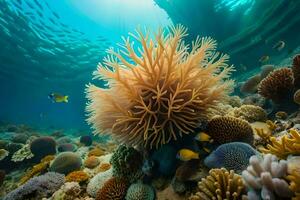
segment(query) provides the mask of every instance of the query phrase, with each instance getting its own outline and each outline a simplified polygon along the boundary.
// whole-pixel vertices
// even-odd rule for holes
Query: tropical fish
[[[198,153],[193,151],[189,149],[181,149],[177,154],[177,158],[181,160],[182,161],[188,161],[192,159],[199,159],[199,155]]]
[[[275,49],[279,51],[281,51],[285,46],[285,42],[283,41],[278,41],[273,47],[273,49]]]
[[[211,142],[209,143],[213,142],[213,141],[209,135],[203,132],[199,132],[201,133],[198,133],[195,137],[196,140],[202,142]]]
[[[260,64],[261,63],[265,63],[271,58],[269,56],[265,55],[263,56],[259,59]]]
[[[56,93],[52,93],[48,95],[48,98],[52,100],[54,102],[58,103],[65,102],[63,103],[68,103],[68,96],[63,95]]]

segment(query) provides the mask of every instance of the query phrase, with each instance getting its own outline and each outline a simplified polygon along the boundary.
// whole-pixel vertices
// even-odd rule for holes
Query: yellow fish
[[[181,149],[177,154],[177,158],[181,160],[182,161],[188,161],[192,159],[199,159],[199,153],[197,153],[191,150],[187,149]]]
[[[212,140],[211,137],[207,134],[203,132],[199,132],[201,133],[198,133],[195,137],[196,140],[202,142],[208,142],[212,143],[213,142],[213,138]]]
[[[57,93],[52,93],[48,95],[49,100],[50,99],[54,102],[58,103],[65,102],[63,103],[68,103],[68,96],[61,95]]]
[[[271,58],[269,56],[265,55],[263,56],[259,59],[260,64],[261,63],[265,63]]]

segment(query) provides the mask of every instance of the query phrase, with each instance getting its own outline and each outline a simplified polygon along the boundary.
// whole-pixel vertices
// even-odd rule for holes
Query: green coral
[[[154,200],[155,198],[155,194],[153,188],[151,186],[144,184],[140,182],[139,183],[135,183],[130,186],[127,191],[127,193],[125,199],[128,200]]]
[[[123,146],[125,145],[120,145],[117,150],[113,154],[111,159],[110,162],[113,168],[113,176],[115,177],[124,178],[129,182],[131,183],[137,180],[142,176],[142,172],[141,169],[143,160],[142,156],[138,151],[131,147]]]

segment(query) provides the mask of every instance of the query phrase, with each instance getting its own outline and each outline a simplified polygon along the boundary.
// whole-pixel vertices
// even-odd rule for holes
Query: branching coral
[[[247,195],[249,199],[258,199],[262,198],[263,200],[272,199],[279,199],[287,197],[292,197],[293,195],[292,191],[290,190],[287,182],[284,178],[287,172],[287,161],[283,160],[278,161],[275,155],[267,154],[261,159],[257,156],[252,156],[249,161],[251,166],[248,166],[247,170],[243,171],[242,175],[244,180],[246,184],[249,188],[248,195]]]
[[[242,105],[242,106],[238,108],[234,108],[227,114],[230,116],[232,116],[243,119],[249,122],[250,123],[257,121],[261,121],[263,122],[267,120],[267,115],[266,111],[262,108],[258,106],[252,105]]]
[[[215,142],[220,144],[237,141],[244,142],[252,144],[253,140],[253,132],[250,124],[246,121],[238,118],[227,116],[224,117],[216,117],[210,120],[208,123],[206,130],[207,134],[209,134]]]
[[[227,169],[221,168],[223,169],[214,169],[210,170],[209,175],[205,179],[203,178],[201,182],[198,183],[198,192],[190,197],[189,200],[217,200],[221,199],[228,200],[236,200],[241,199],[242,195],[244,194],[245,188],[242,178],[239,175],[235,174],[233,170],[229,171],[225,170]]]
[[[14,153],[11,160],[15,162],[21,162],[21,161],[29,159],[33,157],[34,156],[31,151],[30,149],[30,145],[29,144],[25,144],[24,146],[23,144],[23,147]]]
[[[109,179],[104,185],[97,193],[95,200],[123,200],[126,194],[127,189],[128,187],[128,183],[123,179],[121,179],[113,177],[114,178]]]
[[[285,135],[278,139],[274,137],[272,137],[270,138],[271,142],[272,143],[268,144],[266,148],[261,149],[262,152],[265,153],[269,153],[273,154],[282,159],[286,159],[288,155],[299,155],[300,153],[300,133],[295,129],[290,129],[288,135]]]
[[[294,192],[295,193],[295,197],[292,198],[292,200],[299,200],[300,198],[300,176],[299,172],[295,171],[292,172],[292,173],[287,176],[287,178],[290,182],[290,187],[289,185],[290,190]]]
[[[138,30],[136,34],[131,34],[132,38],[125,39],[120,51],[108,50],[109,55],[104,60],[104,65],[100,65],[95,75],[96,79],[100,77],[108,81],[109,89],[103,89],[91,84],[87,89],[87,95],[90,101],[87,109],[90,114],[88,121],[95,129],[95,133],[110,133],[122,143],[129,145],[143,145],[150,148],[160,146],[192,132],[207,115],[208,109],[215,106],[226,97],[228,92],[232,89],[233,81],[226,80],[233,68],[227,65],[228,56],[216,52],[216,42],[210,38],[198,38],[192,44],[191,49],[184,43],[183,38],[186,34],[186,29],[181,26],[177,26],[169,29],[168,35],[161,30],[151,38],[149,32],[145,34]],[[133,39],[142,47],[137,54]]]
[[[289,68],[281,68],[270,73],[267,77],[263,79],[259,85],[258,89],[258,93],[264,97],[268,99],[270,99],[275,103],[279,103],[285,100],[288,95],[289,97],[294,87],[294,79],[292,70]]]

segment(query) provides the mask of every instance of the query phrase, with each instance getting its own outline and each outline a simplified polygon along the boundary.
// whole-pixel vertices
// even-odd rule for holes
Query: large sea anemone
[[[120,50],[116,51],[112,49],[108,50],[108,55],[95,73],[95,77],[108,81],[108,88],[100,88],[94,85],[89,85],[87,89],[87,96],[90,101],[87,107],[89,114],[88,122],[93,125],[96,133],[109,133],[122,143],[129,145],[142,145],[150,148],[159,146],[180,138],[185,134],[190,134],[207,116],[208,112],[227,96],[232,87],[233,83],[228,77],[233,68],[226,63],[229,57],[216,51],[216,42],[209,37],[197,38],[191,46],[184,44],[183,37],[187,35],[187,30],[181,26],[175,26],[165,31],[160,29],[152,38],[149,31],[143,32],[138,30],[128,38],[124,38],[124,44],[120,45]]]

